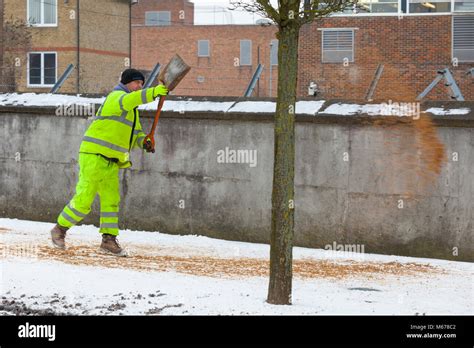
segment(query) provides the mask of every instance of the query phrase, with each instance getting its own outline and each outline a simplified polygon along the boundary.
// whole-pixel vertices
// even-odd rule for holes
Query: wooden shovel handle
[[[154,154],[155,144],[154,136],[163,105],[165,98],[165,96],[160,96],[159,102],[158,105],[153,124],[151,130],[144,140],[146,142],[151,142],[152,146],[152,151]]]

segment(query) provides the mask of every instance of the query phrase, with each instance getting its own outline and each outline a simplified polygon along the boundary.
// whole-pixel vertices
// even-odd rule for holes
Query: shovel
[[[169,92],[173,90],[191,69],[183,60],[177,53],[175,55],[160,73],[158,77],[158,80],[167,87]],[[151,143],[152,147],[152,153],[156,152],[155,151],[155,143],[154,136],[158,122],[161,112],[162,107],[165,100],[165,96],[160,96],[157,110],[155,116],[153,124],[151,130],[144,140],[146,143]]]

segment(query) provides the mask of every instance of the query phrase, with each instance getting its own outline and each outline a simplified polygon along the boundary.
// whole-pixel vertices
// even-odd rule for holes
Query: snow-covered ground
[[[301,248],[294,248],[293,306],[276,306],[266,303],[269,245],[226,241],[197,236],[176,236],[150,232],[122,231],[119,240],[129,250],[131,257],[119,258],[98,253],[100,238],[96,227],[87,225],[75,227],[68,235],[68,251],[58,251],[49,245],[49,231],[54,224],[0,218],[1,296],[0,314],[54,314],[86,315],[106,314],[117,315],[150,314],[175,315],[302,314],[472,314],[474,298],[474,272],[472,263],[368,254],[346,254],[328,250]]]

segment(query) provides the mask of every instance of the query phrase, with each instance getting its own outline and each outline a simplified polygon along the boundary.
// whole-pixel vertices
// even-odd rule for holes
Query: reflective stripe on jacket
[[[137,107],[153,101],[153,88],[149,88],[133,92],[129,92],[127,88],[123,84],[119,84],[107,97],[94,118],[94,120],[88,128],[83,138],[79,152],[88,153],[98,153],[110,158],[116,158],[119,160],[118,164],[120,168],[126,168],[131,166],[130,157],[129,153],[134,147],[143,148],[143,141],[146,135],[142,130]],[[135,114],[136,112],[136,117],[134,133],[130,144],[131,135]]]

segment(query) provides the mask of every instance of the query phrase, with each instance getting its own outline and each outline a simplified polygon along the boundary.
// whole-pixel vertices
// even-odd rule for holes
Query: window
[[[356,13],[398,13],[398,0],[360,0],[356,9]]]
[[[451,12],[451,0],[430,0],[428,1],[424,0],[409,0],[409,13],[434,13],[447,12]]]
[[[43,86],[47,87],[52,86],[56,83],[56,77],[57,73],[56,68],[57,67],[56,60],[56,53],[46,52],[35,52],[29,53],[28,66],[28,85],[33,87],[38,86]]]
[[[270,61],[270,64],[273,65],[278,65],[278,40],[272,40],[271,43]]]
[[[210,49],[209,40],[198,40],[198,57],[210,57]]]
[[[171,12],[169,11],[147,11],[145,14],[145,25],[150,26],[169,26],[171,23]]]
[[[461,12],[465,11],[470,12],[474,12],[474,0],[454,0],[454,10],[452,11]]]
[[[348,62],[354,62],[354,30],[352,29],[346,30],[342,29],[338,30],[322,30],[322,63],[343,63],[346,58]]]
[[[250,40],[240,40],[240,64],[241,66],[252,65],[252,41]]]
[[[474,16],[453,16],[453,59],[456,58],[458,62],[474,62]]]
[[[27,21],[30,25],[35,26],[57,26],[57,0],[28,0],[27,11]]]

